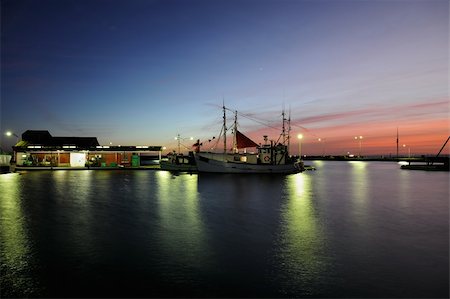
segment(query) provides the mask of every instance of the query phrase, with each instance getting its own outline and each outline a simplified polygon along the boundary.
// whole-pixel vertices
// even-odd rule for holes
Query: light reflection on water
[[[0,194],[1,278],[2,296],[85,297],[175,297],[179,296],[212,297],[304,297],[440,297],[448,296],[448,173],[434,173],[401,171],[396,164],[381,163],[314,162],[318,171],[285,176],[223,175],[177,175],[162,171],[63,171],[0,175]]]
[[[158,237],[158,244],[165,256],[162,260],[168,262],[161,274],[180,283],[194,283],[189,276],[189,272],[197,270],[200,267],[207,267],[208,262],[205,257],[208,250],[208,246],[205,235],[205,229],[199,205],[199,197],[197,187],[197,176],[181,175],[183,176],[175,176],[169,172],[163,171],[155,172],[158,207],[159,222]],[[173,271],[175,267],[178,271]]]
[[[1,243],[0,260],[1,264],[0,273],[1,279],[0,292],[9,296],[27,296],[32,295],[35,290],[36,283],[33,278],[30,269],[32,266],[31,248],[32,244],[29,237],[25,221],[25,217],[21,205],[20,188],[21,188],[19,175],[14,174],[5,174],[0,176],[1,181],[0,186],[0,237]]]
[[[370,188],[371,181],[368,179],[367,168],[367,163],[360,161],[352,161],[348,163],[350,163],[351,167],[351,179],[353,194],[352,198],[355,205],[357,205],[361,208],[367,205],[368,197],[370,193],[368,191]]]
[[[299,287],[302,289],[301,296],[309,296],[318,294],[326,274],[328,261],[325,252],[326,246],[321,224],[318,220],[318,217],[314,202],[312,186],[312,176],[303,173],[286,177],[286,183],[285,187],[286,199],[281,211],[281,234],[277,245],[280,249],[279,256],[280,280],[283,286],[281,291],[286,295],[293,296],[299,296]]]

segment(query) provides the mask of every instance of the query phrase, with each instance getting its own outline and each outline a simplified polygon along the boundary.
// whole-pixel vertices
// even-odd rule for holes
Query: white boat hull
[[[303,171],[302,164],[297,163],[293,164],[280,164],[276,165],[270,164],[253,164],[242,162],[236,162],[219,160],[208,158],[201,156],[201,154],[196,154],[196,160],[197,168],[199,172],[219,173],[253,173],[258,174],[271,173],[286,174],[297,173]]]

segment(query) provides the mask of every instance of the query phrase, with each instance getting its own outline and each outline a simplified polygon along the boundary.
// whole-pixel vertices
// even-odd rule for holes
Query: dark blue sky
[[[101,143],[172,145],[175,134],[206,139],[219,133],[222,99],[230,107],[275,122],[283,106],[291,108],[296,131],[307,128],[305,142],[311,142],[319,136],[334,144],[335,152],[345,151],[348,146],[340,141],[355,135],[364,135],[379,142],[398,126],[403,127],[412,142],[424,135],[435,134],[436,140],[448,134],[448,42],[449,2],[444,0],[416,1],[192,1],[98,1],[2,0],[1,81],[1,109],[0,130],[21,133],[28,129],[46,129],[56,136],[97,136]],[[241,129],[259,134],[259,126],[242,120]],[[2,135],[2,147],[9,146],[11,140]],[[425,110],[413,108],[427,103]],[[275,139],[278,132],[269,132]]]

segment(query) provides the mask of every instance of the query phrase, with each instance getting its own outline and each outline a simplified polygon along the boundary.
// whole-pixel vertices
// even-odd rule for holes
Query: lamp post
[[[4,134],[9,137],[14,136],[17,138],[16,141],[15,146],[19,141],[19,136],[13,132],[9,131],[8,131]],[[13,156],[11,162],[15,163],[16,161],[16,153],[13,145]]]
[[[355,136],[354,138],[355,140],[359,140],[359,153],[358,157],[361,158],[362,144],[362,142],[363,136]]]
[[[16,136],[14,137],[19,138],[19,136],[13,132],[9,131],[7,131],[6,134],[8,137],[12,136]]]
[[[322,143],[322,157],[325,157],[325,139],[321,138],[318,138],[318,141]]]
[[[297,137],[299,140],[299,149],[298,147],[299,151],[298,149],[299,155],[299,161],[301,161],[301,144],[303,137],[303,135],[302,134],[298,134]]]

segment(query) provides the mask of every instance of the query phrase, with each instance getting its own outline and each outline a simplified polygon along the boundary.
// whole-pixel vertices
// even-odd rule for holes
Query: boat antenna
[[[223,127],[224,143],[224,154],[226,154],[227,148],[226,143],[227,145],[226,140],[226,134],[227,130],[226,123],[226,108],[224,104],[224,99],[223,102]]]
[[[237,115],[238,113],[236,109],[235,114],[234,122],[233,137],[233,152],[236,153],[238,152],[237,137]]]

